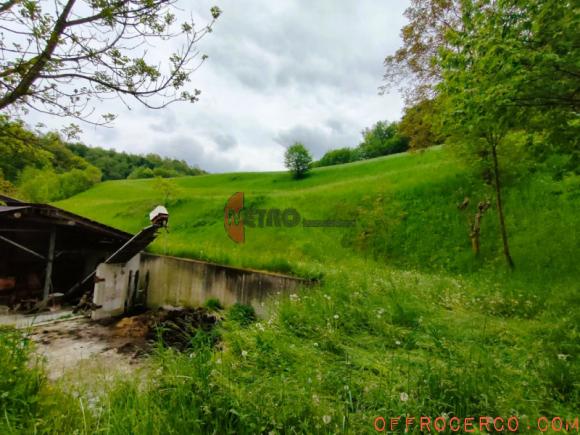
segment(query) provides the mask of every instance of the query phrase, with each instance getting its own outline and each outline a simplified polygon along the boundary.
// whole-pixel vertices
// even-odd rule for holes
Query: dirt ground
[[[143,350],[146,346],[146,341],[144,337],[127,336],[122,329],[117,327],[116,322],[102,323],[94,322],[87,318],[76,318],[38,326],[32,328],[30,337],[36,344],[36,353],[44,359],[48,377],[53,380],[66,376],[70,378],[77,378],[82,379],[89,370],[91,375],[100,374],[106,377],[113,376],[124,373],[129,373],[139,368],[143,362]]]
[[[82,317],[60,320],[31,327],[30,337],[36,344],[36,354],[43,358],[48,377],[53,380],[65,377],[73,381],[81,381],[88,377],[94,378],[102,376],[105,381],[114,376],[136,372],[146,364],[146,357],[157,340],[162,340],[164,344],[185,352],[191,345],[191,338],[199,330],[210,331],[220,320],[220,316],[203,308],[190,308],[188,309],[162,309],[148,311],[138,315],[101,321],[95,321]]]

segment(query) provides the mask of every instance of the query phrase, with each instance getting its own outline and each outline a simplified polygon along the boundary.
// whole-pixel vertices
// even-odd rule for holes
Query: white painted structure
[[[124,314],[132,305],[138,290],[141,255],[137,254],[126,263],[120,264],[109,264],[103,263],[98,266],[96,272],[93,302],[102,307],[92,312],[92,319],[96,320]]]

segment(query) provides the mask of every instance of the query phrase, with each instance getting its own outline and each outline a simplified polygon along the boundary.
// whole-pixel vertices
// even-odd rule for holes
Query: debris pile
[[[160,340],[167,346],[183,351],[191,347],[193,338],[200,331],[209,332],[218,324],[221,319],[217,314],[210,312],[204,308],[184,308],[182,309],[160,309],[156,311],[151,311],[138,315],[121,319],[115,326],[115,335],[119,337],[129,337],[137,339],[142,338],[151,343]]]

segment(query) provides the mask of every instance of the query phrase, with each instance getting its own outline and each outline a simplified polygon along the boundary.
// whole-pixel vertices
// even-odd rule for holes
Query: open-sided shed
[[[46,300],[51,293],[66,293],[95,270],[96,266],[108,258],[131,239],[133,235],[46,204],[25,203],[5,196],[0,195],[0,305],[7,305],[13,307],[24,300]],[[86,282],[87,287],[93,286],[93,282]]]

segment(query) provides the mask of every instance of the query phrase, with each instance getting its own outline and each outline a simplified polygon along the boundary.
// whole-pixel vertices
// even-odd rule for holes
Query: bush
[[[205,306],[208,310],[215,311],[219,311],[223,309],[223,306],[218,298],[210,298],[205,302]]]
[[[59,176],[60,182],[60,196],[64,199],[75,195],[89,189],[89,188],[101,181],[101,172],[96,168],[91,166],[84,170],[74,169]]]
[[[151,168],[147,167],[136,167],[127,177],[127,179],[145,179],[152,178],[156,177],[154,172]]]
[[[238,303],[236,303],[229,309],[228,319],[238,323],[242,326],[247,326],[255,322],[257,318],[255,310],[252,306]]]

